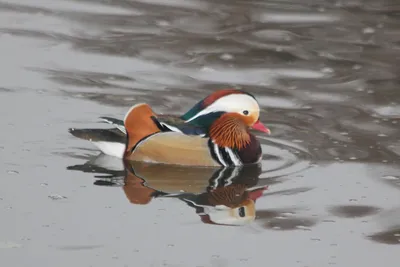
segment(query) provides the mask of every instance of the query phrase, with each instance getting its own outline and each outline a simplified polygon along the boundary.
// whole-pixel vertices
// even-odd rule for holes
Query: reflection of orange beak
[[[253,128],[255,130],[269,134],[271,134],[271,131],[260,122],[260,120],[256,120],[258,121],[250,128]]]
[[[264,191],[268,189],[268,186],[263,186],[265,187],[259,188],[249,192],[249,198],[253,200],[255,202],[258,198],[262,196]]]

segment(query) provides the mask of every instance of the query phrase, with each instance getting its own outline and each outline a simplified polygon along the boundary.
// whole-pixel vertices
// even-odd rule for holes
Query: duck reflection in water
[[[176,198],[183,201],[196,210],[196,212],[204,223],[208,223],[230,225],[242,225],[251,222],[255,219],[255,202],[263,193],[267,186],[257,186],[259,176],[261,172],[260,166],[256,165],[252,166],[214,169],[210,168],[192,168],[162,165],[145,164],[136,162],[131,162],[125,161],[125,170],[126,172],[124,188],[125,193],[130,202],[134,204],[146,204],[150,202],[152,198]]]
[[[203,223],[221,225],[244,225],[254,221],[256,214],[255,203],[258,198],[262,197],[264,192],[268,187],[264,185],[258,186],[261,169],[260,165],[252,165],[239,167],[209,168],[198,168],[157,164],[151,164],[140,162],[124,161],[125,176],[117,178],[117,174],[123,174],[119,172],[114,172],[115,176],[102,177],[94,184],[106,186],[115,186],[122,185],[125,194],[130,203],[137,205],[146,205],[156,198],[171,199],[179,199],[194,209]],[[84,164],[68,167],[68,169],[111,174],[105,168]]]

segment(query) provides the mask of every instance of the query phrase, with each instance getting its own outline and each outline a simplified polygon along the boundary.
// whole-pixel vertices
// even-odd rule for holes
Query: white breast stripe
[[[214,151],[217,156],[219,161],[223,166],[227,166],[227,164],[222,157],[219,152],[219,146],[213,142],[214,147]]]
[[[233,149],[231,149],[227,147],[225,147],[225,150],[228,154],[230,158],[236,167],[237,166],[241,166],[242,164],[242,162],[240,160],[232,150]]]

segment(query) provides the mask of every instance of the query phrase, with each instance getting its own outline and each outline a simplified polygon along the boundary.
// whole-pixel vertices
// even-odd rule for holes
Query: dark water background
[[[47,0],[43,1],[0,0],[0,105],[1,109],[0,158],[0,266],[304,266],[378,266],[397,267],[399,263],[400,221],[400,7],[398,1],[315,1],[297,0],[265,1],[158,0],[142,1]],[[201,98],[215,90],[228,87],[243,88],[255,94],[263,108],[262,121],[272,129],[272,136],[260,136],[264,153],[262,172],[254,186],[270,186],[256,202],[256,219],[253,223],[238,227],[204,224],[194,209],[177,199],[155,198],[146,205],[132,204],[123,188],[124,174],[120,160],[98,157],[98,152],[91,144],[72,137],[66,130],[70,127],[99,127],[98,116],[122,117],[132,104],[146,101],[158,112],[181,114]],[[194,186],[185,173],[180,173],[185,182],[171,185],[163,179],[169,172],[160,170],[162,185],[173,192],[181,187],[207,187],[208,176]],[[96,176],[111,175],[111,180]]]

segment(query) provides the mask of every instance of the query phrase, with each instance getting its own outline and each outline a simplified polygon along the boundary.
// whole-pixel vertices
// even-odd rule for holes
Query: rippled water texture
[[[322,1],[290,0],[286,1],[134,0],[99,1],[89,0],[54,0],[50,1],[0,0],[0,117],[2,124],[0,136],[0,218],[0,266],[212,266],[398,266],[400,237],[400,18],[400,7],[397,1]],[[130,106],[138,102],[147,102],[159,113],[181,114],[211,91],[228,87],[242,88],[256,95],[262,108],[261,119],[273,131],[271,136],[260,136],[264,154],[261,169],[243,170],[204,170],[123,165],[121,161],[102,155],[89,143],[75,138],[66,131],[70,127],[107,127],[98,123],[98,116],[123,117]],[[231,217],[238,226],[218,225]]]

